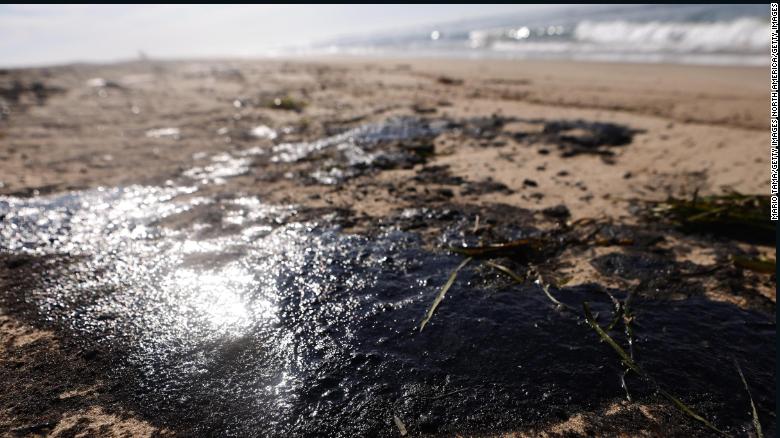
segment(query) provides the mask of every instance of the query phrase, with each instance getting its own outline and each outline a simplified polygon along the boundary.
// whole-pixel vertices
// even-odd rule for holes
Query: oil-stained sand
[[[3,191],[11,195],[0,200],[3,300],[2,427],[15,435],[89,433],[275,435],[398,435],[398,419],[411,434],[603,434],[707,436],[709,432],[673,406],[637,376],[625,377],[633,402],[626,402],[619,357],[586,324],[581,313],[556,309],[531,277],[519,285],[484,262],[493,261],[526,276],[530,265],[552,284],[555,296],[574,310],[587,300],[605,327],[612,317],[613,301],[633,296],[636,361],[663,386],[728,434],[751,434],[750,402],[732,360],[741,363],[766,433],[774,433],[775,278],[733,261],[766,258],[775,247],[707,233],[691,233],[651,214],[649,201],[731,189],[756,194],[763,185],[750,154],[761,156],[765,131],[752,128],[749,111],[728,125],[702,111],[695,120],[663,112],[651,117],[641,104],[629,111],[580,108],[522,98],[522,93],[538,93],[548,79],[533,76],[540,65],[528,66],[529,80],[495,95],[489,73],[522,73],[498,62],[479,76],[466,64],[440,66],[466,81],[444,81],[425,64],[345,63],[266,63],[136,64],[8,72],[2,77],[21,91],[7,100],[2,122]],[[480,254],[462,270],[422,333],[417,327],[439,288],[464,257],[451,249],[524,241],[539,242],[535,246],[509,245]],[[742,165],[694,152],[705,147],[701,135],[718,136],[724,158],[739,151]],[[679,67],[650,67],[634,81],[641,84],[650,75],[681,75]],[[605,90],[603,99],[619,99],[620,92]],[[626,346],[620,328],[610,334]]]

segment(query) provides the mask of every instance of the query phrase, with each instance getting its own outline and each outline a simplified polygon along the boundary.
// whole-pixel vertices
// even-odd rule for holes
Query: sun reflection
[[[170,279],[166,282],[165,286],[175,288],[183,301],[182,305],[195,310],[195,317],[204,318],[213,328],[228,332],[236,333],[247,327],[253,318],[272,315],[273,307],[270,302],[253,303],[251,313],[249,307],[243,299],[253,287],[255,282],[253,275],[245,271],[238,266],[229,266],[224,269],[216,271],[198,271],[191,269],[179,269],[173,272]],[[254,310],[260,310],[260,315]]]
[[[220,184],[224,183],[226,178],[238,176],[242,175],[248,172],[251,160],[247,158],[237,158],[227,153],[221,153],[211,157],[212,164],[204,166],[194,167],[182,173],[183,175],[194,180],[198,180],[203,184],[213,183]]]
[[[22,250],[47,254],[77,253],[83,255],[57,277],[57,281],[36,292],[38,304],[67,321],[75,330],[104,334],[103,339],[126,339],[133,345],[130,359],[143,367],[147,377],[157,378],[168,372],[159,364],[172,365],[183,379],[202,374],[222,352],[210,350],[214,345],[229,345],[256,355],[264,370],[252,384],[263,402],[284,408],[293,405],[302,387],[301,373],[306,373],[309,355],[326,356],[334,347],[328,327],[346,320],[359,305],[360,297],[341,297],[336,293],[343,287],[363,289],[365,280],[354,276],[341,254],[351,253],[342,235],[322,229],[315,222],[295,222],[296,206],[269,205],[252,196],[222,199],[194,196],[195,187],[162,189],[133,186],[125,188],[110,188],[28,199],[0,197],[0,212],[8,219],[0,222],[0,251],[18,252]],[[324,317],[329,324],[318,323]]]
[[[286,371],[282,371],[277,378],[272,384],[265,386],[264,391],[273,398],[276,407],[287,408],[291,407],[295,398],[295,393],[298,388],[300,383],[293,373]]]

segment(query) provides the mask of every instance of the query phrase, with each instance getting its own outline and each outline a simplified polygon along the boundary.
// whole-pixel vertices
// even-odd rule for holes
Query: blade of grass
[[[631,312],[631,302],[634,296],[634,290],[631,290],[622,304],[622,318],[624,327],[624,331],[629,347],[629,356],[632,361],[636,362],[634,339],[634,332],[631,324],[633,321],[634,317]],[[631,401],[631,396],[627,386],[626,377],[630,370],[631,369],[625,367],[621,380],[623,386],[628,400]]]
[[[550,293],[548,284],[544,282],[541,276],[537,274],[537,279],[535,283],[540,286],[547,297],[558,307],[573,311],[571,307],[559,301]],[[523,283],[525,279],[507,267],[491,261],[487,261],[486,264],[506,274],[519,283]],[[531,272],[535,272],[534,267]]]
[[[680,410],[692,418],[700,422],[710,429],[714,431],[722,436],[729,436],[717,428],[708,421],[699,415],[680,400],[676,397],[667,391],[657,386],[657,390],[668,399]]]
[[[753,423],[757,436],[757,438],[763,438],[763,433],[761,425],[759,419],[756,407],[744,375],[742,370],[739,364],[734,357],[734,362],[749,398],[751,406]]]
[[[626,381],[626,377],[629,371],[630,370],[626,367],[621,375],[621,385],[624,390],[626,394],[627,401],[631,402],[632,400],[631,394],[628,388]]]
[[[606,292],[612,301],[615,308],[613,318],[609,325],[604,329],[608,332],[614,328],[620,320],[623,315],[623,305],[613,295],[608,292]]]
[[[588,303],[583,301],[583,307],[587,323],[595,330],[602,340],[608,343],[618,354],[623,362],[626,366],[640,375],[644,375],[643,371],[630,357],[620,345],[619,345],[604,331],[596,321],[592,314]]]
[[[774,242],[774,224],[767,219],[770,206],[769,196],[763,195],[744,195],[733,193],[724,195],[699,197],[692,200],[671,198],[658,204],[652,209],[656,214],[670,219],[678,225],[684,232],[721,234],[738,240],[768,242]]]
[[[507,267],[491,261],[486,261],[485,264],[498,270],[507,275],[517,282],[522,283],[526,280]]]
[[[751,258],[739,256],[733,256],[732,259],[735,266],[757,272],[762,273],[771,274],[776,272],[776,261],[772,259]]]
[[[540,286],[547,297],[555,304],[559,307],[571,311],[575,310],[563,303],[558,300],[550,293],[549,289],[549,285],[545,283],[539,274],[535,283]]]
[[[629,347],[629,357],[634,361],[636,361],[635,353],[634,338],[635,338],[632,325],[631,324],[634,319],[630,305],[634,295],[634,291],[632,290],[625,299],[622,307],[623,309],[623,319],[625,334]]]
[[[517,251],[523,249],[530,249],[535,250],[541,248],[544,243],[541,239],[531,238],[526,239],[521,239],[509,242],[497,244],[493,244],[471,247],[449,247],[450,250],[457,253],[473,257],[492,255],[500,253],[505,253]]]
[[[686,218],[687,222],[694,222],[710,217],[708,216],[713,216],[723,212],[727,211],[728,208],[724,206],[725,207],[712,208],[714,209],[695,214]]]
[[[424,329],[425,325],[430,321],[436,309],[448,290],[452,285],[457,277],[458,272],[472,260],[472,257],[468,257],[460,263],[450,275],[447,281],[438,293],[422,321],[419,327],[420,332]]]
[[[585,314],[586,322],[596,331],[600,338],[613,348],[627,367],[650,382],[656,387],[657,391],[672,402],[677,408],[690,417],[698,421],[710,429],[722,436],[728,436],[694,411],[673,395],[659,386],[658,383],[637,364],[632,359],[629,354],[602,329],[594,319],[587,302],[583,302],[583,309]]]

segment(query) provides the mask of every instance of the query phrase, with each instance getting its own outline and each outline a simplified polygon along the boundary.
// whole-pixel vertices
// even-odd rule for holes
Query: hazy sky
[[[154,57],[258,56],[276,47],[306,44],[337,36],[358,34],[514,12],[535,11],[548,7],[543,5],[501,5],[489,4],[467,5],[317,5],[0,5],[0,66],[37,65],[81,61],[110,61],[136,57],[140,50]]]

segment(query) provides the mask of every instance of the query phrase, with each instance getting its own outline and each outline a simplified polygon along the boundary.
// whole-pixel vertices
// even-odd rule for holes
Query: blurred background
[[[751,65],[768,64],[769,32],[769,5],[682,5],[579,5],[439,4],[435,5],[12,5],[0,5],[0,66],[34,66],[76,62],[106,62],[148,57],[166,59],[236,57],[281,57],[334,54],[353,55],[570,59],[576,60]]]

